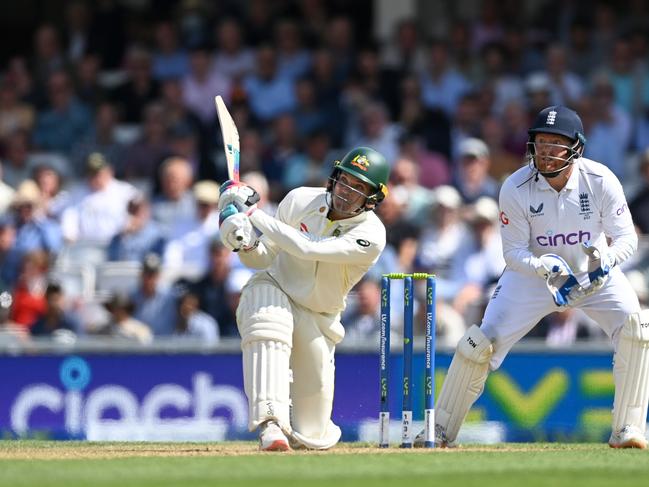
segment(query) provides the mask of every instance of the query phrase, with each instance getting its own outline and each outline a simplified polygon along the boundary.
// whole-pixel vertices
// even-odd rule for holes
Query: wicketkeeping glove
[[[616,264],[616,258],[609,252],[600,252],[600,250],[590,244],[590,242],[582,243],[582,250],[589,256],[588,269],[588,274],[590,282],[600,288],[608,281],[610,271]]]
[[[584,289],[579,284],[570,267],[563,258],[555,254],[544,254],[539,258],[543,266],[537,270],[537,274],[546,280],[546,285],[553,298],[556,305],[561,307],[570,306],[574,304],[585,296]]]
[[[219,216],[219,225],[220,239],[225,246],[232,251],[237,252],[241,250],[248,251],[256,247],[258,243],[258,236],[247,215],[238,211],[234,204],[226,206]]]
[[[243,183],[230,180],[226,180],[220,187],[220,194],[218,204],[219,211],[223,211],[224,208],[230,204],[232,204],[240,211],[246,212],[252,208],[260,200],[260,196],[254,188]]]

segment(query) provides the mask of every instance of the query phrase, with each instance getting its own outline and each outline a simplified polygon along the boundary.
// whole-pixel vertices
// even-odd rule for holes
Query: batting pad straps
[[[612,430],[617,432],[626,425],[636,426],[641,432],[645,432],[649,395],[649,310],[642,311],[628,316],[620,332],[615,359],[614,367],[615,393]]]
[[[457,347],[437,402],[436,413],[436,436],[440,439],[451,443],[455,441],[462,423],[472,405],[482,392],[488,373],[490,359],[493,353],[493,346],[477,325],[472,325],[462,338]]]

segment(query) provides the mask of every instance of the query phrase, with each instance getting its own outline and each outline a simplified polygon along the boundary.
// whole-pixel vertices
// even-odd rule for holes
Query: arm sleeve
[[[262,210],[257,210],[250,215],[251,222],[270,240],[283,250],[296,257],[307,260],[346,264],[371,264],[377,259],[384,247],[384,232],[382,232],[383,240],[379,240],[380,235],[371,235],[366,231],[362,230],[363,224],[341,237],[328,237],[322,238],[298,231],[285,223],[266,214]],[[281,218],[281,211],[277,213]]]
[[[604,234],[611,239],[610,252],[615,258],[618,265],[627,260],[637,249],[638,243],[638,239],[622,187],[619,180],[612,174],[604,180],[602,207],[601,212]]]
[[[501,234],[503,249],[503,256],[508,268],[529,275],[538,275],[538,271],[543,268],[540,260],[529,250],[530,233],[530,226],[527,220],[522,207],[516,199],[515,187],[509,181],[501,189],[499,200],[501,212],[500,216],[501,222]]]

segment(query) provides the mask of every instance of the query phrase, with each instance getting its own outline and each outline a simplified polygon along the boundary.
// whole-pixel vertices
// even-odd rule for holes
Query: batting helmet
[[[352,150],[345,155],[342,160],[334,162],[334,167],[327,188],[331,193],[341,171],[351,175],[370,185],[376,191],[367,197],[364,207],[366,211],[372,210],[388,195],[387,184],[389,178],[390,168],[384,156],[374,149],[367,147],[359,147]]]

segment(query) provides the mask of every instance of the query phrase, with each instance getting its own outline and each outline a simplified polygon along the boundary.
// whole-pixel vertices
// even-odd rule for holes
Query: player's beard
[[[365,198],[360,198],[360,200],[357,204],[356,200],[351,201],[343,196],[336,194],[335,186],[336,182],[333,189],[327,193],[327,203],[330,209],[343,216],[348,217],[352,217],[357,215],[362,212],[364,208]]]

